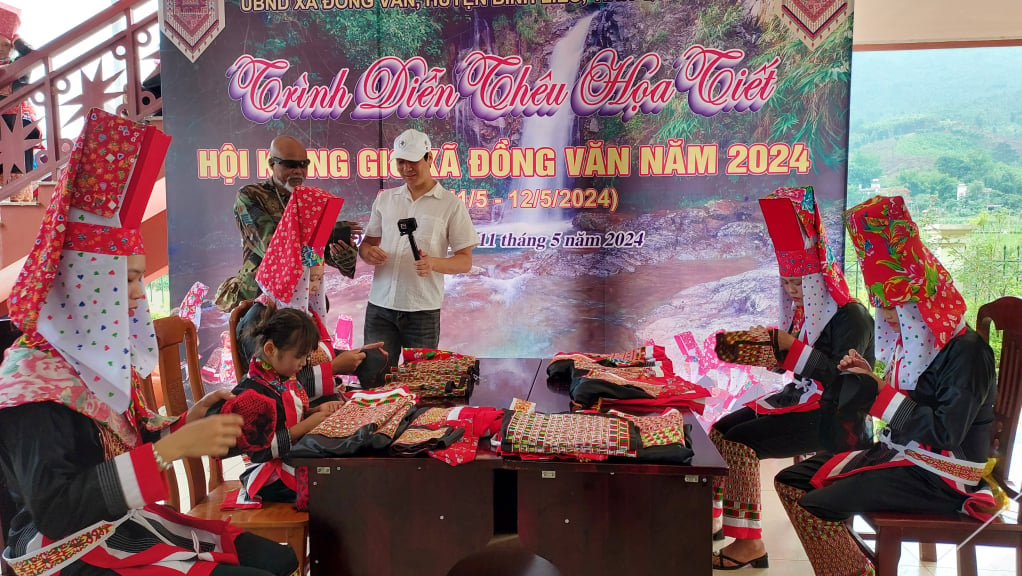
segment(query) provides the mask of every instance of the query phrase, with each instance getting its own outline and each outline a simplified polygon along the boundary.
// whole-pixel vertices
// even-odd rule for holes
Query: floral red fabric
[[[839,307],[853,300],[844,277],[829,245],[812,186],[779,188],[759,201],[773,242],[778,261],[780,275],[787,277],[800,277],[810,274],[823,273],[828,290]]]
[[[877,196],[845,211],[845,222],[854,246],[871,301],[874,306],[887,308],[912,303],[917,304],[924,322],[937,338],[937,344],[940,349],[957,333],[966,309],[964,298],[955,287],[949,273],[921,241],[918,228],[911,218],[901,196],[888,197]]]

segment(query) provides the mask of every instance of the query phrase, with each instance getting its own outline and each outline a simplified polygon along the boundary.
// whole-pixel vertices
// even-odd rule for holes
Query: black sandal
[[[713,570],[736,570],[748,566],[755,568],[769,568],[768,555],[766,553],[759,557],[745,562],[740,562],[720,552],[718,552],[714,555]],[[724,566],[725,560],[736,565],[730,566]]]

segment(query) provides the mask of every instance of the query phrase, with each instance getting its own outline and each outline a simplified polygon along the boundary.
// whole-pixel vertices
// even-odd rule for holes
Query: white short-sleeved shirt
[[[382,191],[373,204],[369,222],[365,230],[366,237],[381,237],[380,247],[389,256],[385,263],[376,267],[368,302],[381,307],[402,311],[436,310],[441,308],[444,290],[444,275],[436,272],[424,278],[418,276],[408,238],[401,235],[397,224],[398,220],[413,217],[418,221],[414,236],[418,248],[433,257],[448,258],[448,248],[453,252],[478,245],[480,240],[463,202],[439,183],[414,202],[406,185]]]

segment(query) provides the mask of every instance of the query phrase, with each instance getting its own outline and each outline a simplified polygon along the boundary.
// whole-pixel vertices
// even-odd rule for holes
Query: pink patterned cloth
[[[323,262],[323,251],[326,242],[318,243],[316,233],[322,216],[330,201],[339,199],[323,190],[307,186],[297,186],[287,204],[256,274],[256,280],[263,289],[275,299],[285,302],[290,302],[303,273],[303,247],[309,247],[314,254],[318,264]]]
[[[201,302],[208,292],[208,287],[203,283],[196,281],[186,294],[180,306],[178,314],[181,317],[192,321],[197,330],[200,326],[201,318]]]

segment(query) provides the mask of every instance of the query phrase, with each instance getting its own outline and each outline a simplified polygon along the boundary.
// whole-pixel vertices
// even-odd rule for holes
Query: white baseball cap
[[[400,134],[395,140],[392,154],[392,158],[415,162],[423,159],[427,153],[431,152],[431,142],[429,136],[422,132],[412,129],[408,129]]]

